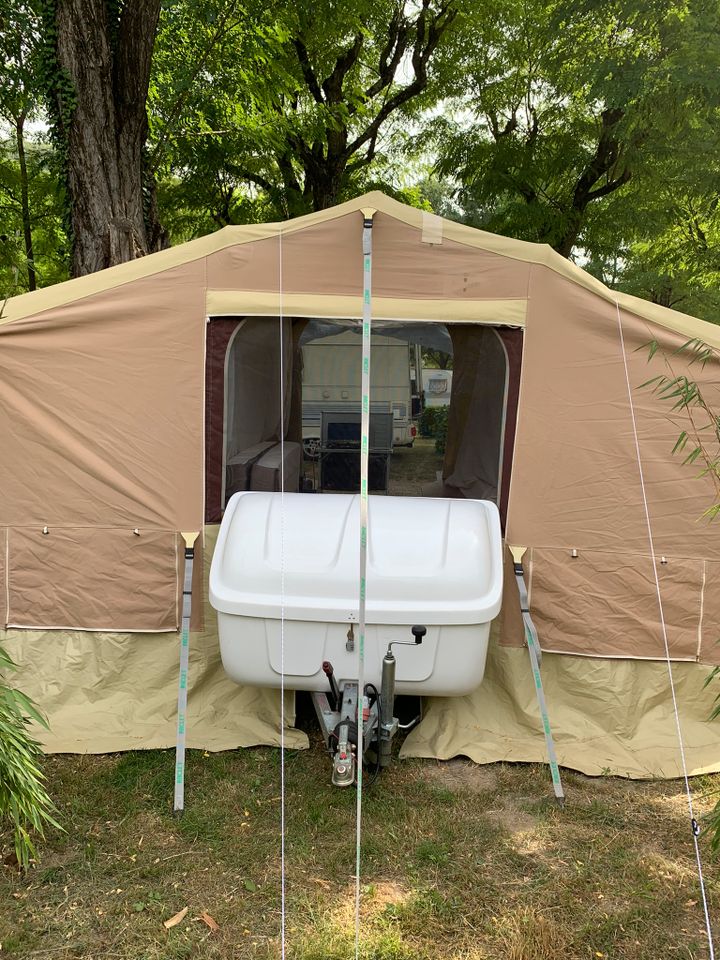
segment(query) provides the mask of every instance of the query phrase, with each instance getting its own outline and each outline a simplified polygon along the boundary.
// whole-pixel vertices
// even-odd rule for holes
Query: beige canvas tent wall
[[[528,546],[531,605],[545,651],[543,666],[560,761],[591,773],[607,769],[630,775],[677,775],[679,763],[625,371],[627,361],[657,555],[662,555],[660,582],[690,764],[696,770],[720,767],[719,729],[706,722],[711,695],[700,690],[710,664],[720,662],[720,548],[715,530],[698,520],[713,493],[707,484],[670,454],[681,425],[642,383],[669,362],[681,373],[686,362],[671,352],[692,336],[720,348],[720,328],[608,289],[546,247],[497,237],[432,216],[374,193],[289,223],[234,227],[152,256],[7,301],[0,320],[0,603],[1,639],[21,666],[20,684],[48,711],[52,730],[44,737],[49,750],[99,751],[173,744],[177,646],[180,530],[204,530],[203,556],[195,586],[195,631],[192,638],[189,745],[213,749],[278,741],[278,703],[275,693],[236,688],[222,676],[213,621],[202,587],[217,527],[205,524],[208,456],[208,344],[224,318],[262,317],[280,333],[279,317],[360,318],[362,311],[361,211],[374,208],[373,316],[384,320],[470,324],[523,331],[519,408],[512,420],[511,479],[507,517],[507,542]],[[506,603],[496,627],[487,680],[472,697],[429,704],[425,720],[404,745],[406,754],[443,757],[462,752],[479,760],[544,758],[513,582],[508,579]],[[692,369],[711,402],[719,402],[717,362]],[[645,346],[652,339],[661,345],[650,367]]]

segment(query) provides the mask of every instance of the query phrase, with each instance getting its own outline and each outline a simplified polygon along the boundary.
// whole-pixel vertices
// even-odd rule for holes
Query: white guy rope
[[[285,589],[284,540],[284,492],[285,480],[284,457],[285,407],[284,323],[283,312],[283,267],[282,224],[279,228],[279,288],[280,378],[280,491],[281,495],[280,528],[280,645],[281,679],[280,744],[281,756],[280,769],[281,791],[280,817],[281,837],[281,959],[285,960],[286,952],[286,875],[285,852],[285,668]]]
[[[361,403],[360,495],[360,585],[358,627],[359,640],[357,650],[358,693],[357,700],[357,778],[356,833],[355,914],[355,960],[359,960],[360,938],[360,903],[361,899],[360,878],[362,808],[363,722],[364,653],[366,622],[366,589],[368,522],[368,497],[370,401],[371,323],[371,269],[372,247],[372,217],[375,211],[363,210],[363,232],[362,236],[363,256],[363,309]]]
[[[689,781],[683,737],[679,714],[665,620],[648,502],[633,400],[626,353],[623,329],[619,305],[616,301],[617,318],[635,447],[652,563],[663,639],[676,727],[681,759],[700,887],[709,948],[710,960],[714,960],[715,954],[700,852],[698,841],[699,828],[694,813],[691,785]]]

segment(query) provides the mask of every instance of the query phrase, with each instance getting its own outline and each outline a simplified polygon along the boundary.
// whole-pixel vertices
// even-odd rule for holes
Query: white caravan
[[[306,455],[313,458],[318,456],[320,446],[322,411],[329,408],[335,411],[345,406],[359,411],[361,398],[361,360],[362,340],[359,332],[344,329],[342,332],[310,341],[302,346],[303,374],[302,400],[303,420],[303,443]],[[393,446],[412,446],[417,431],[412,419],[411,348],[408,343],[378,334],[373,334],[371,362],[371,402],[374,407],[393,410]]]
[[[426,407],[434,407],[449,406],[450,402],[452,383],[452,370],[445,370],[434,368],[428,368],[422,367],[422,383]]]

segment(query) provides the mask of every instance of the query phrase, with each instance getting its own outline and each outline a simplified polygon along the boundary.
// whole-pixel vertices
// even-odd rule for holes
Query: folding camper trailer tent
[[[190,651],[188,745],[213,749],[278,741],[278,694],[233,684],[222,673],[215,625],[204,582],[227,493],[228,467],[255,445],[301,441],[301,387],[293,368],[307,318],[356,321],[362,316],[362,208],[374,208],[373,318],[391,327],[443,325],[453,343],[455,362],[446,459],[438,494],[496,499],[508,543],[525,546],[532,612],[539,631],[548,701],[560,762],[593,773],[608,769],[635,776],[678,774],[679,758],[639,467],[643,471],[669,644],[690,768],[720,768],[720,727],[706,722],[711,694],[701,690],[710,665],[720,662],[720,542],[715,529],[697,520],[713,495],[708,483],[670,454],[681,425],[643,384],[688,337],[720,347],[720,328],[609,289],[548,248],[481,232],[372,194],[288,223],[238,226],[108,270],[8,300],[0,320],[0,616],[3,642],[21,666],[20,684],[49,714],[51,730],[43,736],[49,750],[100,751],[174,744],[182,531],[200,530]],[[464,754],[478,760],[542,760],[544,752],[515,586],[509,576],[502,613],[495,622],[485,681],[470,696],[427,703],[424,720],[405,742],[404,754],[441,757]],[[691,368],[711,403],[718,401],[718,364]],[[650,365],[645,345],[652,339],[661,346]],[[303,734],[289,730],[285,743],[302,745]],[[684,357],[672,355],[673,369],[686,370]]]

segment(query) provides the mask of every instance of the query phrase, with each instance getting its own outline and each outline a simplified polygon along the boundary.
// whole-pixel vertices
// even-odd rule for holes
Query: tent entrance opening
[[[310,493],[356,492],[359,486],[361,337],[359,321],[261,317],[216,317],[208,323],[206,385],[206,522],[218,522],[232,493],[245,489],[277,490],[284,471],[286,490]],[[497,502],[504,520],[515,420],[522,340],[522,330],[475,324],[374,321],[371,366],[370,492],[396,496],[419,496],[485,499]]]

